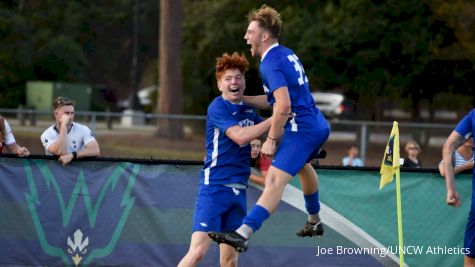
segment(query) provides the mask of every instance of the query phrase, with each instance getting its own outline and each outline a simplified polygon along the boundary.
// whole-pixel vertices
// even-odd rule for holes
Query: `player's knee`
[[[234,256],[224,257],[220,257],[220,266],[223,267],[236,267],[237,265],[238,259],[236,254],[236,256],[232,255]]]
[[[270,190],[279,190],[284,188],[286,184],[287,183],[282,180],[284,179],[280,179],[275,176],[267,176],[265,182],[265,188],[267,188]]]
[[[196,263],[200,262],[202,259],[206,254],[207,250],[200,247],[197,247],[189,252],[190,260],[191,262]]]

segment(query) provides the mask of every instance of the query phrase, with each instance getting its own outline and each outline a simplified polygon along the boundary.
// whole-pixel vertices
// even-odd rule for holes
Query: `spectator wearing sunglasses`
[[[416,141],[412,140],[407,143],[405,147],[406,157],[404,158],[404,162],[402,166],[403,167],[418,168],[422,168],[422,163],[418,156],[420,155],[421,150],[419,145]]]

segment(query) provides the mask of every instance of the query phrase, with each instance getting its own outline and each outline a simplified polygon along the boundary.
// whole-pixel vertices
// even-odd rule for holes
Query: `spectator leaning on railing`
[[[342,160],[342,162],[343,166],[362,167],[364,166],[364,162],[363,161],[359,156],[359,147],[353,144],[349,146],[347,150],[347,156],[345,156]]]
[[[406,144],[405,148],[406,156],[403,163],[402,167],[418,168],[422,168],[422,163],[420,159],[419,160],[419,155],[421,151],[421,149],[419,145],[416,141],[412,140],[411,140]]]
[[[463,145],[462,145],[453,153],[452,164],[454,168],[454,174],[457,174],[463,171],[473,169],[474,163],[474,155],[472,150],[473,144],[473,137],[471,137],[465,141]],[[443,163],[443,159],[439,165],[439,171],[441,175],[445,177],[445,169]]]
[[[25,157],[30,155],[29,151],[26,147],[22,147],[17,144],[12,132],[11,128],[9,124],[6,119],[1,116],[0,117],[0,155],[3,151],[3,148],[6,148],[9,152],[17,155],[20,157]]]
[[[260,151],[262,145],[262,141],[260,139],[256,138],[250,142],[251,148],[251,173],[249,179],[259,185],[264,186],[267,173],[269,168],[271,164],[271,157],[263,155]]]
[[[100,156],[100,151],[99,146],[96,140],[92,135],[91,130],[86,126],[73,121],[74,119],[74,114],[75,102],[65,97],[59,97],[54,100],[53,106],[54,110],[55,123],[43,132],[41,136],[41,140],[47,155],[55,155],[59,156],[58,161],[63,165],[65,165],[77,158]]]

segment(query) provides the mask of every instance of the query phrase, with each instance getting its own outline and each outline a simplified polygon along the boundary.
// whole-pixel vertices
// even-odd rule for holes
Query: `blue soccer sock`
[[[262,224],[270,215],[269,211],[268,211],[263,207],[259,205],[256,204],[249,212],[247,216],[243,219],[243,223],[251,228],[252,228],[253,232],[257,231],[262,225]]]
[[[304,195],[306,209],[309,215],[313,215],[318,214],[320,210],[320,206],[318,194],[318,190],[314,193],[309,195]]]

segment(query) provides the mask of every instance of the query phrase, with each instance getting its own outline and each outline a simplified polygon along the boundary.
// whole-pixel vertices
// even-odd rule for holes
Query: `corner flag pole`
[[[398,232],[399,249],[398,249],[400,261],[400,267],[404,267],[404,251],[403,238],[402,215],[401,195],[400,184],[400,165],[399,158],[400,160],[399,135],[398,125],[397,121],[394,121],[392,130],[385,151],[382,161],[381,166],[380,172],[381,176],[380,185],[380,190],[387,184],[391,183],[395,175],[396,177],[396,186],[397,208]]]
[[[398,168],[396,172],[396,185],[397,205],[397,212],[398,228],[399,254],[400,263],[400,267],[404,267],[404,252],[403,237],[402,216],[402,207],[401,200],[400,179],[400,169]]]

